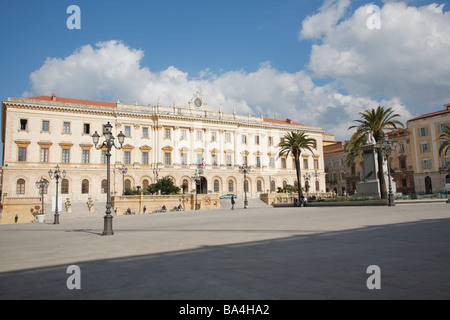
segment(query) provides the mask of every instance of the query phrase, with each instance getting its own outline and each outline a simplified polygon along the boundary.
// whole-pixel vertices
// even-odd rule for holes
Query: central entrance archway
[[[201,175],[200,180],[196,185],[196,190],[197,194],[207,194],[207,179]]]

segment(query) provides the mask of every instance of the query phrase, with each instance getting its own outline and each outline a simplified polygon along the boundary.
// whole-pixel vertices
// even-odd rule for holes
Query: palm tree
[[[378,105],[378,108],[364,111],[359,113],[363,119],[354,121],[360,124],[348,128],[352,129],[356,128],[356,132],[352,135],[351,141],[361,141],[363,136],[372,136],[376,143],[376,148],[378,157],[378,177],[380,185],[381,198],[386,200],[387,196],[386,184],[384,179],[383,164],[383,158],[382,142],[385,137],[384,130],[391,131],[395,131],[399,129],[403,129],[404,125],[400,121],[395,119],[401,115],[396,114],[392,108],[385,108]]]
[[[312,148],[315,148],[316,140],[307,137],[306,133],[302,132],[297,132],[293,131],[286,134],[283,141],[279,143],[278,147],[280,147],[278,154],[278,158],[285,155],[287,156],[292,153],[295,163],[296,171],[298,186],[298,199],[300,200],[302,196],[302,190],[300,180],[301,182],[300,156],[303,149],[313,152]]]
[[[444,155],[445,157],[450,149],[450,127],[447,125],[446,125],[443,130],[440,136],[439,135],[439,139],[443,140],[439,150],[439,155],[441,156]]]

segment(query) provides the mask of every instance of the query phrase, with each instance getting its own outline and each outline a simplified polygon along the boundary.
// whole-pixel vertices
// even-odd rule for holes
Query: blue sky
[[[442,109],[442,104],[449,103],[450,67],[449,53],[450,45],[450,15],[445,1],[415,1],[287,0],[267,1],[263,0],[217,1],[213,0],[125,1],[0,0],[0,37],[2,41],[0,91],[1,99],[54,93],[60,96],[114,101],[119,97],[121,102],[155,104],[159,96],[164,104],[172,104],[173,98],[180,104],[187,102],[196,91],[200,91],[212,107],[223,106],[224,111],[231,111],[235,105],[238,113],[281,118],[289,117],[298,122],[322,127],[326,132],[335,134],[337,139],[349,139],[348,125],[366,108],[381,105],[392,106],[406,120],[417,115]],[[78,5],[81,10],[81,30],[69,30],[65,23],[71,15],[65,12],[69,5]],[[370,16],[366,9],[373,3],[381,9],[381,30],[369,30],[365,22]]]

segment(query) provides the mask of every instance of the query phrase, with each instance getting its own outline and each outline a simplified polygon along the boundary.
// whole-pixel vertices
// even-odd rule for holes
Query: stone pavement
[[[113,217],[114,236],[102,236],[103,219],[97,215],[70,219],[61,218],[60,225],[34,223],[0,226],[0,299],[151,299],[236,300],[349,299],[450,299],[450,204],[416,204],[391,207],[281,208],[268,207],[231,210],[227,209],[177,212]],[[68,290],[67,283],[72,274],[66,272],[71,264],[80,267],[80,289]],[[373,275],[366,270],[371,265],[379,266],[381,289],[368,290],[367,280]]]

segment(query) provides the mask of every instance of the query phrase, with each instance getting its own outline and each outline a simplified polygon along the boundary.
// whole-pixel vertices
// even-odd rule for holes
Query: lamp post
[[[42,201],[41,214],[45,214],[44,209],[44,188],[45,190],[48,186],[49,182],[43,178],[42,179],[42,176],[40,180],[36,182],[36,187],[38,188],[42,198]]]
[[[310,187],[309,182],[309,181],[311,177],[310,173],[305,173],[303,176],[303,177],[305,181],[305,188],[306,196],[308,199],[308,192]],[[301,188],[301,185],[298,185],[299,188]]]
[[[92,137],[96,149],[99,150],[106,147],[107,167],[107,193],[106,214],[104,217],[104,228],[103,235],[113,235],[112,224],[111,206],[110,183],[110,164],[111,150],[113,146],[117,149],[121,149],[124,142],[125,136],[121,130],[117,137],[120,145],[120,147],[116,146],[114,140],[115,139],[112,133],[112,126],[109,122],[103,126],[103,133],[105,140],[102,144],[97,147],[100,137],[96,130]]]
[[[251,166],[247,166],[247,164],[245,164],[239,167],[239,172],[244,174],[244,209],[247,209],[248,207],[247,190],[247,186],[248,186],[246,178],[247,172],[248,174],[251,170]]]
[[[56,181],[56,198],[55,209],[54,220],[54,224],[59,224],[59,220],[58,203],[58,191],[59,187],[58,186],[60,177],[61,178],[65,178],[66,174],[66,172],[64,169],[61,173],[59,166],[57,165],[54,171],[50,170],[48,172],[50,179],[55,179]]]
[[[392,151],[396,150],[396,149],[398,142],[397,140],[393,140],[392,142],[389,141],[387,137],[383,140],[382,144],[382,148],[385,150],[386,154],[387,167],[388,175],[388,206],[395,206],[394,197],[392,191],[391,176],[390,171],[389,156],[391,152]]]
[[[200,177],[203,173],[203,168],[201,164],[199,164],[201,163],[197,164],[197,169],[196,167],[194,176],[190,177],[195,181],[196,185],[196,189],[195,187],[196,192],[195,199],[195,210],[199,210],[199,207],[197,199],[198,190],[198,186],[201,180],[201,177]]]
[[[152,170],[154,175],[155,183],[159,180],[158,176],[161,169],[158,167],[163,164],[160,162],[156,163],[153,163],[152,166]]]
[[[125,183],[124,179],[126,172],[127,174],[128,169],[122,165],[122,167],[118,169],[121,174],[122,174],[123,178],[123,190],[122,195],[126,194],[125,193]]]

